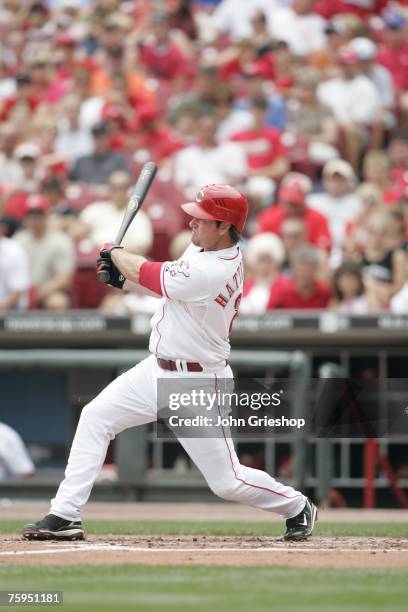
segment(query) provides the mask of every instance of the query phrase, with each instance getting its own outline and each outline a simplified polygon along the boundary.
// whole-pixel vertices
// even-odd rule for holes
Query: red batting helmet
[[[248,202],[245,196],[236,188],[228,185],[218,185],[214,184],[203,187],[197,194],[195,202],[189,202],[181,205],[182,209],[188,214],[196,219],[223,221],[232,224],[241,234],[245,224],[248,212]]]

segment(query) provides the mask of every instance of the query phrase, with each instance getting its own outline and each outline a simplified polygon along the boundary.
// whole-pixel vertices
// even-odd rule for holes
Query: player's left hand
[[[111,260],[111,254],[112,250],[117,249],[123,249],[123,247],[113,242],[107,242],[109,243],[105,243],[100,251],[100,257],[106,259]]]
[[[107,284],[118,289],[122,289],[126,279],[120,271],[115,265],[109,257],[101,257],[97,259],[96,265],[97,272],[104,270],[108,272],[109,276],[108,280],[104,281],[106,285]]]

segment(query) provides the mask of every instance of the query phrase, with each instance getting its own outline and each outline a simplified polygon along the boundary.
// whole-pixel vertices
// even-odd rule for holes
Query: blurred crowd
[[[133,183],[145,161],[154,160],[160,167],[148,199],[127,234],[124,244],[131,251],[159,261],[179,258],[189,243],[188,220],[178,205],[193,196],[206,183],[230,183],[241,189],[249,198],[250,214],[242,242],[247,274],[240,312],[257,315],[273,309],[332,308],[342,313],[361,314],[385,310],[408,314],[408,1],[361,0],[0,0],[0,315],[11,309],[42,309],[99,308],[108,313],[154,312],[158,301],[136,293],[122,294],[97,282],[94,262],[103,243],[114,239]]]

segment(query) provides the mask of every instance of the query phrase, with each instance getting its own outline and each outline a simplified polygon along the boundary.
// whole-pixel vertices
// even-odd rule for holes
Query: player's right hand
[[[108,272],[109,277],[108,275],[107,279],[102,281],[104,283],[116,288],[122,289],[126,279],[115,265],[110,258],[106,257],[101,257],[97,259],[96,266],[97,273],[104,271]]]

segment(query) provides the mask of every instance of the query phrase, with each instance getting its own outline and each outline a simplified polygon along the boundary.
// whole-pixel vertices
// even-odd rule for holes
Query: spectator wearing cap
[[[288,277],[282,277],[276,282],[267,306],[267,310],[280,309],[322,309],[327,307],[331,298],[331,290],[328,285],[318,280],[318,270],[319,258],[315,248],[308,246],[301,246],[293,253],[292,268],[292,276]]]
[[[399,96],[401,96],[400,103],[407,97],[408,85],[408,50],[407,27],[407,19],[400,8],[390,7],[384,11],[382,16],[385,27],[383,37],[383,41],[379,48],[376,61],[387,68],[393,77],[395,87]],[[408,103],[406,102],[402,105],[407,109]]]
[[[339,49],[338,61],[341,72],[339,76],[323,82],[317,87],[317,96],[321,103],[331,108],[341,129],[345,143],[346,157],[356,171],[362,150],[368,140],[368,128],[376,119],[381,109],[381,98],[375,86],[361,71],[357,54],[352,47],[348,45]]]
[[[99,248],[116,234],[122,222],[124,210],[127,205],[132,184],[132,178],[130,174],[122,171],[115,171],[109,178],[109,200],[105,202],[95,202],[84,208],[80,215],[79,221],[83,223],[88,231],[88,235],[94,245]],[[144,256],[152,246],[153,237],[152,226],[148,216],[144,211],[140,210],[128,231],[123,241],[123,246],[132,252]]]
[[[385,67],[377,62],[378,47],[371,39],[364,37],[356,37],[350,41],[350,47],[354,50],[357,55],[362,71],[375,86],[380,95],[383,108],[393,113],[396,104],[394,83],[390,71]]]
[[[342,251],[345,238],[347,225],[355,220],[359,213],[361,205],[359,198],[355,192],[355,187],[356,179],[353,169],[349,163],[340,159],[336,159],[326,163],[323,169],[323,181],[324,191],[321,193],[316,193],[310,194],[307,200],[309,206],[324,215],[328,222],[330,232],[332,239],[332,261],[338,265],[342,258]]]
[[[371,137],[371,146],[374,148],[382,148],[384,141],[385,131],[394,127],[395,121],[396,95],[392,76],[388,69],[376,62],[377,50],[377,45],[370,39],[363,37],[356,37],[350,41],[350,47],[354,50],[358,57],[362,73],[373,83],[376,88],[381,100],[381,109],[379,109],[376,120],[373,124],[373,129]]]
[[[76,160],[71,171],[70,176],[71,180],[97,185],[106,185],[112,173],[120,170],[126,172],[131,172],[126,158],[122,153],[112,150],[110,143],[110,135],[106,123],[101,123],[96,125],[92,128],[92,132],[94,143],[94,150],[92,154],[82,156]]]
[[[241,144],[245,150],[250,176],[265,176],[275,181],[279,181],[290,168],[286,149],[282,142],[280,130],[266,125],[266,119],[268,108],[268,101],[266,97],[262,96],[258,96],[252,100],[251,108],[253,119],[253,123],[252,127],[234,135],[231,140]]]
[[[75,257],[73,244],[70,238],[63,232],[51,229],[48,224],[49,205],[45,197],[38,194],[32,194],[27,198],[24,222],[24,229],[15,234],[13,238],[24,250],[29,260],[30,276],[31,284],[35,291],[35,299],[38,307],[53,310],[67,310],[71,304],[69,296],[75,264]]]
[[[14,149],[14,157],[21,167],[23,175],[15,189],[9,195],[4,204],[4,214],[18,220],[22,219],[25,213],[27,199],[30,194],[38,191],[43,177],[43,170],[40,157],[41,151],[37,144],[33,142],[23,142]]]
[[[94,144],[90,130],[81,126],[79,122],[80,104],[80,100],[74,95],[65,98],[61,106],[61,117],[57,126],[57,132],[54,143],[54,151],[57,155],[61,156],[63,160],[70,163],[74,163],[78,158],[92,154],[94,150]]]
[[[218,143],[216,138],[217,124],[216,118],[212,115],[204,115],[199,118],[197,125],[197,142],[178,152],[174,159],[174,176],[176,184],[188,194],[194,194],[204,185],[214,183],[222,184],[226,183],[236,185],[241,183],[247,175],[247,166],[245,152],[240,144],[233,142]]]
[[[293,0],[290,6],[284,7],[275,11],[269,11],[268,14],[270,23],[269,28],[271,34],[275,39],[287,42],[292,53],[299,56],[306,56],[310,53],[325,46],[325,20],[314,11],[316,0]]]
[[[14,156],[19,162],[23,171],[23,176],[18,188],[28,192],[37,190],[39,182],[42,178],[43,174],[43,170],[41,166],[41,148],[34,142],[23,142],[17,146],[14,152]]]
[[[251,238],[248,242],[245,251],[245,262],[247,266],[248,277],[244,284],[243,297],[240,306],[240,313],[245,314],[259,315],[265,313],[275,283],[280,275],[280,270],[285,257],[285,252],[283,244],[279,237],[271,233],[261,233]]]
[[[258,228],[259,232],[272,232],[281,236],[281,227],[283,222],[287,219],[293,218],[302,220],[305,224],[307,228],[307,240],[312,245],[329,251],[331,247],[331,238],[327,222],[325,216],[318,212],[307,206],[306,198],[310,193],[312,188],[312,184],[309,178],[305,175],[293,172],[288,174],[282,181],[278,193],[278,203],[270,208],[260,213],[258,219]]]
[[[30,285],[28,263],[28,258],[22,247],[13,240],[7,237],[8,229],[8,223],[6,218],[0,216],[0,315],[3,315],[8,310],[26,307],[26,302],[27,292]]]
[[[0,125],[0,187],[4,192],[18,187],[23,179],[23,172],[20,162],[13,155],[19,135],[17,127],[11,123],[7,123]]]

